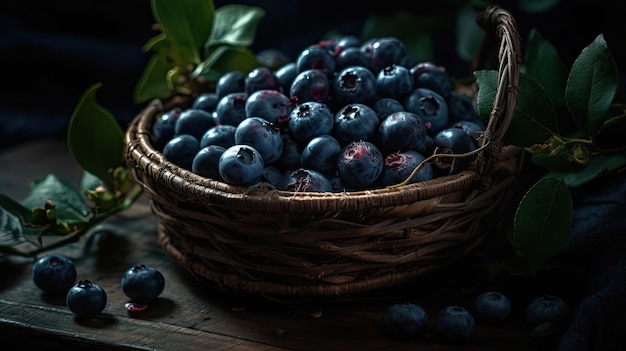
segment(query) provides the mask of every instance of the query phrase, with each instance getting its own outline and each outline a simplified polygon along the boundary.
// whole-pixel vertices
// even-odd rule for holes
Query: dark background
[[[141,48],[156,32],[150,27],[153,23],[149,0],[118,0],[96,1],[72,0],[50,1],[28,1],[3,0],[0,9],[0,150],[31,139],[40,138],[64,138],[68,120],[80,97],[87,88],[97,82],[104,83],[97,96],[98,102],[110,110],[123,126],[143,108],[132,101],[133,89],[149,57]],[[367,17],[374,15],[388,15],[404,10],[417,14],[430,14],[441,22],[437,32],[433,34],[435,45],[435,61],[457,72],[469,71],[470,65],[455,56],[454,13],[464,1],[377,1],[308,1],[275,0],[271,1],[214,1],[216,8],[228,3],[254,5],[265,9],[266,14],[259,24],[255,42],[251,48],[256,52],[265,49],[279,49],[292,58],[305,46],[321,39],[331,29],[347,34],[359,35]],[[626,70],[625,32],[616,3],[600,0],[592,3],[563,1],[549,11],[541,13],[529,13],[521,10],[517,1],[493,1],[512,12],[517,21],[523,44],[530,28],[537,28],[558,50],[566,64],[571,64],[581,50],[599,34],[604,33],[609,47],[614,52],[619,71]]]

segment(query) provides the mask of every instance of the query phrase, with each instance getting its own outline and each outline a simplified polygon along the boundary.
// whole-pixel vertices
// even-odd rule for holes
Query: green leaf
[[[205,78],[209,81],[216,82],[220,76],[229,71],[238,71],[246,73],[254,68],[263,65],[258,60],[253,52],[243,47],[235,47],[223,45],[216,48],[206,60],[204,61],[192,72],[191,77],[194,78],[201,76]]]
[[[189,63],[198,64],[201,60],[200,51],[211,32],[213,26],[214,14],[214,5],[213,1],[205,0],[151,0],[152,12],[155,18],[155,20],[159,23],[161,31],[166,33],[168,40],[173,42],[177,52],[181,53],[181,58],[182,62],[175,62],[174,65],[184,66]]]
[[[519,6],[521,10],[530,13],[540,13],[545,12],[551,9],[558,4],[561,0],[519,0]]]
[[[558,132],[557,115],[549,95],[541,85],[525,74],[520,74],[518,99],[510,126],[505,136],[505,142],[522,147],[526,147],[542,143]],[[474,71],[478,90],[477,102],[480,115],[485,119],[488,119],[493,106],[497,90],[497,71],[491,70]]]
[[[3,194],[0,194],[0,207],[3,207],[5,210],[10,212],[16,216],[20,218],[25,222],[30,222],[31,214],[31,209],[23,206],[23,205],[11,198]]]
[[[102,85],[98,83],[93,85],[83,94],[70,119],[67,134],[67,142],[72,156],[81,167],[101,179],[106,187],[110,189],[112,184],[108,171],[121,165],[124,159],[124,135],[119,123],[109,111],[98,104],[95,100],[96,91]]]
[[[594,155],[589,163],[581,171],[568,173],[564,176],[564,180],[567,186],[572,187],[577,187],[587,183],[601,176],[616,170],[626,165],[626,151],[623,151],[610,154],[602,154]]]
[[[594,136],[601,128],[606,118],[607,111],[613,100],[618,86],[618,74],[615,62],[607,46],[602,34],[597,36],[593,42],[583,50],[574,62],[567,81],[566,94],[566,102],[574,121],[583,132],[590,136]]]
[[[75,187],[52,174],[50,174],[42,180],[33,183],[30,194],[21,202],[22,206],[29,209],[44,207],[45,202],[49,200],[55,205],[57,218],[58,222],[87,222],[89,218],[90,209],[85,202],[84,197]]]
[[[156,98],[164,99],[171,95],[172,91],[167,82],[167,75],[171,68],[166,59],[161,54],[154,54],[148,62],[139,80],[135,86],[134,93],[134,101],[137,103],[143,103]]]
[[[17,245],[26,241],[24,234],[24,229],[19,217],[4,207],[2,199],[0,199],[0,247],[8,247]],[[0,198],[5,197],[0,194]]]
[[[573,218],[573,205],[570,192],[562,178],[543,178],[530,188],[521,201],[517,210],[514,220],[514,244],[519,254],[526,259],[531,269],[537,271],[549,259],[561,250],[569,237],[571,230]]]
[[[265,12],[262,8],[242,5],[225,5],[215,10],[214,25],[209,38],[205,44],[205,48],[213,45],[226,44],[247,47],[253,43],[259,21],[265,16]]]
[[[567,68],[559,56],[554,46],[541,35],[536,29],[532,29],[529,34],[528,44],[522,69],[523,72],[534,79],[545,88],[554,103],[555,107],[565,106],[565,92],[568,73]]]

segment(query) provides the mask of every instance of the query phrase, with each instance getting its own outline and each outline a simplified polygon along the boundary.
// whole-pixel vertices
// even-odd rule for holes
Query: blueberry
[[[409,339],[424,336],[426,333],[428,325],[428,315],[421,305],[410,303],[398,303],[389,305],[384,308],[381,320],[382,332],[384,336],[396,339]]]
[[[374,141],[377,136],[379,124],[379,119],[377,114],[374,109],[365,104],[353,103],[345,106],[336,112],[334,118],[333,135],[343,147],[353,141]]]
[[[188,134],[193,136],[198,140],[200,140],[205,132],[212,127],[216,125],[216,122],[212,114],[204,110],[191,108],[189,109],[183,110],[176,122],[175,129],[175,135]]]
[[[245,115],[248,117],[260,117],[278,126],[284,123],[288,120],[289,116],[295,105],[294,101],[278,90],[259,90],[249,95],[245,104]]]
[[[298,73],[296,63],[292,61],[285,64],[280,67],[274,71],[274,74],[279,81],[281,86],[281,92],[289,92],[291,85]]]
[[[337,172],[342,182],[351,187],[358,188],[363,188],[368,186],[375,182],[382,172],[383,166],[383,156],[379,149],[373,143],[365,141],[354,141],[343,148],[337,159]]]
[[[252,146],[259,153],[263,160],[265,165],[270,165],[278,161],[282,154],[283,150],[283,140],[279,128],[272,123],[260,117],[249,117],[242,121],[237,127],[234,134],[235,144]]]
[[[258,151],[249,145],[234,145],[224,151],[219,161],[219,172],[224,182],[233,185],[249,186],[257,183],[262,178],[264,167],[264,162],[262,157]]]
[[[193,102],[191,106],[192,109],[200,109],[212,113],[215,109],[219,100],[219,95],[215,92],[204,92],[206,93],[201,93],[195,97]]]
[[[193,159],[192,166],[192,172],[201,176],[217,180],[221,180],[218,167],[219,167],[219,160],[225,149],[224,147],[217,145],[208,145],[200,150]]]
[[[470,97],[457,92],[452,91],[449,95],[445,97],[449,108],[449,119],[451,122],[462,121],[468,121],[485,124],[480,116],[477,107],[477,103]]]
[[[378,128],[378,142],[382,149],[387,152],[394,152],[400,150],[415,150],[423,143],[427,135],[426,127],[421,117],[414,113],[406,111],[401,111],[390,114],[380,124]]]
[[[361,42],[361,41],[358,36],[354,35],[346,34],[348,35],[340,35],[336,40],[336,47],[338,47],[342,49],[349,48],[360,48]]]
[[[407,56],[407,50],[405,45],[402,41],[395,37],[383,37],[377,38],[371,43],[371,51],[370,55],[372,71],[376,73],[385,68],[394,64],[403,64]]]
[[[446,98],[452,91],[454,86],[449,74],[448,74],[443,66],[437,65],[431,62],[420,62],[410,68],[410,71],[413,77],[413,84],[414,88],[426,88],[434,91]]]
[[[284,179],[284,174],[277,167],[273,166],[266,166],[263,170],[261,179],[260,181],[268,183],[272,185],[277,188],[281,186]]]
[[[237,126],[247,117],[245,111],[246,102],[248,98],[248,94],[244,92],[237,92],[228,94],[220,99],[216,107],[215,113],[218,124]]]
[[[337,158],[342,148],[339,142],[332,135],[320,135],[310,140],[303,149],[300,158],[300,163],[302,167],[320,172],[326,175],[331,175],[336,172]]]
[[[301,158],[302,148],[301,144],[297,141],[288,133],[282,133],[283,143],[283,152],[280,158],[276,164],[276,166],[283,170],[295,170],[301,167]]]
[[[270,68],[264,66],[260,66],[252,69],[248,73],[245,78],[244,82],[245,88],[245,92],[249,95],[256,91],[261,90],[281,90],[281,83]]]
[[[146,304],[153,301],[163,292],[165,284],[165,279],[161,272],[154,268],[141,264],[143,265],[137,265],[125,271],[122,276],[121,281],[121,287],[124,294],[134,302],[142,304]]]
[[[416,151],[412,150],[406,150],[402,151],[397,151],[386,156],[384,160],[384,168],[378,182],[383,186],[388,186],[404,182],[411,174],[417,166],[425,160],[424,156]],[[420,169],[410,179],[408,183],[413,183],[433,179],[433,171],[430,163],[424,163]]]
[[[300,104],[304,102],[312,101],[326,103],[330,94],[330,84],[327,76],[320,70],[314,69],[311,69],[300,72],[293,81],[289,91],[290,97],[295,99]]]
[[[435,149],[437,154],[464,154],[473,151],[476,147],[474,141],[463,129],[453,127],[451,128],[447,128],[439,132],[433,139]],[[455,158],[445,157],[437,158],[434,163],[437,168],[447,174],[455,174],[468,168],[470,164],[476,157],[476,154],[470,156]]]
[[[291,113],[288,123],[288,130],[293,139],[301,143],[305,143],[317,136],[326,134],[330,134],[333,128],[334,118],[333,113],[327,105],[319,102],[309,101],[297,105]]]
[[[321,71],[328,77],[332,77],[332,76],[336,69],[335,64],[335,59],[329,50],[319,45],[311,45],[300,52],[296,60],[296,64],[298,73],[312,69],[316,69]]]
[[[175,131],[176,122],[182,113],[182,109],[179,107],[175,107],[170,110],[163,113],[157,117],[152,128],[153,134],[156,139],[156,146],[159,151],[162,151],[163,147],[170,139],[174,137]]]
[[[511,311],[511,303],[507,296],[500,292],[494,291],[489,291],[480,294],[474,299],[473,310],[474,314],[479,321],[488,322],[486,323],[501,322],[509,318]]]
[[[486,126],[484,122],[478,120],[474,121],[460,120],[449,125],[449,127],[459,128],[463,130],[473,139],[477,142],[480,137],[486,129]]]
[[[279,188],[286,191],[299,192],[333,192],[333,187],[329,179],[321,173],[317,171],[309,169],[300,168],[298,170],[287,172],[284,176],[282,181],[279,186]]]
[[[332,80],[331,96],[334,104],[338,109],[350,103],[361,103],[369,106],[376,99],[376,77],[370,70],[365,67],[359,66],[349,66],[339,71]]]
[[[409,70],[405,67],[400,65],[393,64],[380,70],[376,78],[376,87],[378,96],[392,98],[398,100],[403,100],[413,89],[413,78]]]
[[[77,317],[89,317],[94,316],[102,312],[106,306],[107,302],[107,295],[103,288],[97,284],[89,280],[81,280],[68,291],[66,297],[66,305]]]
[[[369,59],[363,51],[358,47],[349,47],[342,49],[339,53],[335,58],[336,70],[341,70],[347,67],[354,66],[359,66],[364,67],[370,69],[371,63]]]
[[[77,272],[73,261],[67,257],[57,254],[49,254],[38,259],[32,267],[32,278],[35,285],[45,293],[54,295],[65,294],[75,283]]]
[[[537,326],[543,323],[550,322],[563,327],[568,323],[570,310],[567,302],[560,298],[552,295],[545,295],[534,298],[528,303],[526,311],[526,320],[527,324],[533,327]]]
[[[239,71],[228,71],[221,75],[216,83],[215,91],[220,99],[229,94],[234,93],[238,93],[245,92],[245,81],[246,75]]]
[[[388,98],[383,97],[378,99],[373,103],[372,107],[376,112],[381,122],[387,117],[395,112],[404,111],[404,107],[401,102],[395,99],[386,97]]]
[[[232,125],[217,125],[207,130],[200,140],[200,147],[204,148],[210,145],[217,145],[222,147],[227,148],[235,144],[234,132],[235,134],[236,127]]]
[[[200,142],[194,136],[187,134],[182,134],[174,137],[163,147],[163,154],[166,160],[173,163],[178,166],[187,170],[192,170],[193,159],[200,149]]]
[[[460,306],[448,306],[440,310],[435,319],[434,328],[434,334],[436,338],[443,342],[450,343],[462,343],[467,341],[474,334],[475,328],[475,321],[471,313],[466,309]]]
[[[406,98],[403,103],[406,111],[409,111],[419,115],[426,124],[428,133],[432,136],[448,126],[449,122],[449,113],[447,101],[443,97],[443,96],[430,89],[424,88],[416,88]]]

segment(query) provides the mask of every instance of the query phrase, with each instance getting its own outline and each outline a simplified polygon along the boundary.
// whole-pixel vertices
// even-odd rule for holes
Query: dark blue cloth
[[[573,229],[562,258],[568,262],[573,263],[573,268],[586,273],[587,281],[587,294],[575,308],[572,322],[560,340],[557,351],[626,350],[626,262],[626,170],[602,177],[579,189],[573,189],[576,195]]]

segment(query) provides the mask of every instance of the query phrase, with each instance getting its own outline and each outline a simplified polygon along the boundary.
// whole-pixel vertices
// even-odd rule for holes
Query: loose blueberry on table
[[[107,302],[107,295],[103,288],[94,282],[87,280],[81,280],[68,291],[66,297],[66,305],[77,317],[90,317],[95,316],[102,312],[106,306]]]
[[[161,272],[154,268],[142,264],[134,266],[125,271],[121,279],[121,288],[125,295],[131,299],[131,302],[139,304],[148,304],[153,301],[163,292],[165,284],[165,279]]]
[[[390,338],[401,339],[406,339],[417,338],[425,335],[428,327],[428,315],[422,306],[414,303],[398,303],[386,306],[381,317],[381,325],[383,335]]]
[[[69,258],[65,256],[57,254],[49,254],[38,259],[32,267],[32,278],[35,285],[45,293],[53,295],[66,294],[71,287],[75,284],[77,273],[74,262]]]

